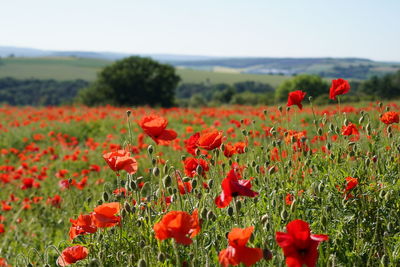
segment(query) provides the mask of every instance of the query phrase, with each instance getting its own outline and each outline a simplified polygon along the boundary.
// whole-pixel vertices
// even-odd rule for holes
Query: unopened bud
[[[147,149],[147,152],[150,154],[148,155],[152,155],[154,151],[154,149],[152,145],[149,145]]]

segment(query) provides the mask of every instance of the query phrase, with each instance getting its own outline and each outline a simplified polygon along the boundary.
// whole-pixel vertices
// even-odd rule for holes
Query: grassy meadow
[[[19,79],[33,78],[42,79],[70,80],[77,79],[81,79],[89,81],[94,81],[98,72],[105,66],[112,64],[112,61],[97,59],[84,58],[64,57],[52,58],[4,58],[0,60],[0,78],[5,77],[11,77]],[[182,83],[198,83],[202,82],[219,83],[226,83],[231,84],[243,81],[254,81],[268,83],[275,87],[284,80],[290,77],[275,75],[266,75],[248,74],[234,73],[218,72],[184,69],[178,68],[177,73],[182,79]]]
[[[314,108],[307,104],[301,111],[297,108],[228,106],[216,108],[189,109],[175,108],[167,109],[99,107],[44,107],[40,108],[4,106],[0,108],[0,266],[51,266],[71,264],[78,266],[209,266],[244,264],[258,266],[285,266],[289,259],[309,263],[316,259],[318,266],[400,266],[400,204],[399,200],[400,134],[398,123],[387,125],[379,117],[389,111],[400,113],[399,103],[363,103],[355,105],[336,105]],[[310,229],[285,227],[296,219],[303,220]],[[301,244],[294,252],[282,251],[282,237],[291,247]],[[79,253],[69,254],[66,248],[80,248]]]

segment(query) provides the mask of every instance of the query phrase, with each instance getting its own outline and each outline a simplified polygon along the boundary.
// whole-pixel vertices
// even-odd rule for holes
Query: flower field
[[[129,266],[269,266],[400,266],[400,160],[399,103],[365,103],[354,106],[336,104],[317,108],[310,105],[301,92],[289,94],[288,107],[255,107],[233,106],[197,109],[172,108],[168,109],[97,107],[0,107],[0,266]],[[343,89],[331,98],[347,91]]]

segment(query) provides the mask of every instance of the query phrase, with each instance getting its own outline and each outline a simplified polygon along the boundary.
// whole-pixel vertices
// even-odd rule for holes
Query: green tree
[[[174,100],[175,90],[181,78],[175,74],[175,69],[171,66],[166,64],[162,64],[149,58],[144,58],[133,56],[118,61],[102,70],[98,75],[97,80],[88,88],[82,91],[79,96],[79,100],[84,104],[92,106],[94,105],[111,104],[120,106],[141,105],[160,106],[167,107],[174,104]]]
[[[327,94],[329,93],[329,87],[328,83],[323,80],[320,76],[303,74],[294,77],[294,78],[285,81],[276,89],[275,95],[276,101],[281,102],[287,100],[288,94],[290,92],[298,90],[301,90],[307,93],[307,96],[311,96],[316,97],[320,95]]]

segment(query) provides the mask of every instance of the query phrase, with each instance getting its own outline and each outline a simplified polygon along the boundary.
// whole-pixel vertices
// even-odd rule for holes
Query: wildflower
[[[206,150],[212,150],[219,147],[222,143],[222,132],[215,130],[206,130],[201,133],[199,138],[197,141],[197,146]]]
[[[356,178],[350,177],[346,177],[345,179],[347,183],[346,185],[345,192],[346,193],[353,189],[354,188],[358,185],[358,179]]]
[[[117,172],[121,170],[125,170],[127,173],[132,174],[136,173],[138,167],[136,159],[132,157],[130,157],[130,153],[124,150],[117,150],[117,151],[104,154],[103,157],[106,162],[113,171]]]
[[[200,137],[200,133],[197,132],[188,139],[184,140],[185,145],[187,152],[193,155],[195,155],[195,151],[197,147],[197,142]]]
[[[3,234],[5,232],[5,228],[4,224],[0,224],[0,234]]]
[[[215,203],[219,208],[223,208],[229,205],[233,197],[239,196],[243,196],[254,197],[258,195],[258,193],[251,190],[251,180],[239,180],[240,176],[238,172],[233,169],[231,169],[228,174],[226,178],[221,182],[222,191],[220,195],[215,198]]]
[[[86,258],[88,254],[88,249],[85,247],[78,245],[70,247],[69,247],[63,250],[61,256],[59,256],[57,260],[57,264],[60,266],[67,266],[72,264],[78,261]]]
[[[388,125],[388,124],[399,123],[399,114],[395,112],[391,111],[384,113],[380,118],[380,120],[384,123]]]
[[[286,233],[282,232],[276,232],[276,240],[278,244],[283,250],[284,254],[286,258],[286,265],[290,267],[300,267],[304,265],[308,267],[312,267],[316,265],[318,258],[318,252],[317,248],[320,242],[328,240],[328,235],[315,235],[310,233],[310,229],[308,223],[304,221],[298,219],[290,222],[286,227],[287,231]]]
[[[177,133],[173,130],[170,130],[166,129],[166,128],[168,124],[168,120],[162,117],[160,117],[155,115],[151,115],[149,116],[145,116],[140,120],[139,125],[149,137],[150,137],[158,144],[165,145],[169,143],[169,141],[173,140],[177,137]]]
[[[290,92],[288,95],[288,99],[287,106],[297,105],[301,111],[302,107],[302,102],[306,94],[307,93],[300,90],[296,90],[298,91]]]
[[[159,240],[164,240],[168,238],[174,238],[177,243],[187,245],[191,244],[193,242],[191,238],[195,237],[200,231],[200,226],[198,216],[198,212],[196,208],[191,215],[186,212],[182,211],[171,211],[164,215],[160,222],[156,223],[153,228],[155,232],[155,237]]]
[[[194,177],[196,175],[198,166],[202,166],[201,167],[202,172],[199,175],[205,176],[205,172],[209,170],[208,162],[203,159],[198,159],[191,157],[189,157],[184,160],[184,162],[185,174],[190,177]]]
[[[342,129],[342,135],[350,136],[351,135],[359,135],[358,129],[357,128],[355,124],[354,126],[354,124],[350,122],[347,126],[343,126]]]
[[[97,227],[102,228],[108,227],[112,227],[119,224],[121,219],[120,216],[115,216],[120,210],[120,203],[116,202],[112,202],[110,203],[106,203],[96,207],[91,215],[92,215],[92,220]]]
[[[60,208],[62,200],[62,199],[57,193],[55,196],[51,198],[52,197],[48,197],[48,200],[47,198],[46,204],[49,204],[53,206],[53,207]]]
[[[330,90],[330,94],[329,98],[333,100],[336,100],[336,96],[338,95],[342,95],[348,93],[350,90],[350,85],[348,81],[340,78],[336,80],[332,80],[332,84]]]
[[[94,233],[98,230],[92,219],[92,215],[83,215],[81,214],[76,220],[70,219],[70,221],[72,224],[69,231],[69,236],[72,241],[76,236],[80,235],[84,235],[90,233]]]
[[[236,266],[242,263],[249,267],[259,261],[263,257],[263,253],[262,249],[258,248],[250,248],[246,246],[247,243],[255,227],[249,227],[247,228],[233,228],[228,235],[229,245],[227,249],[222,250],[219,254],[219,262],[222,266],[226,267],[230,265]]]

